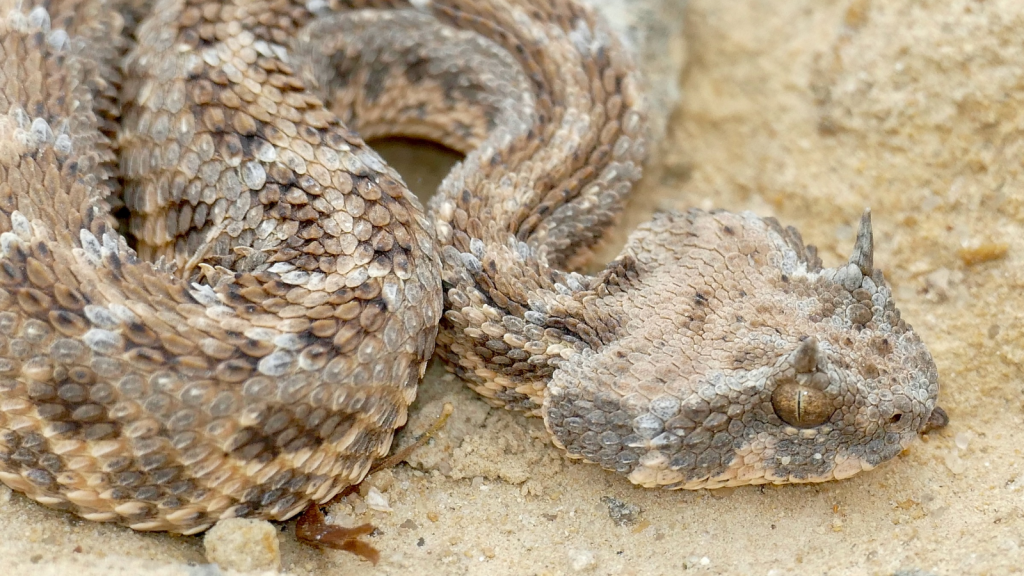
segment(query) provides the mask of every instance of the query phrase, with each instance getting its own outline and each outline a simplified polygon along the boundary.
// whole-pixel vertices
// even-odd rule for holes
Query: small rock
[[[220,521],[205,534],[204,541],[207,560],[218,565],[225,570],[233,570],[241,572],[260,571],[280,571],[281,559],[277,531],[273,525],[266,521],[236,518]]]
[[[377,472],[366,478],[360,483],[358,491],[360,495],[365,498],[370,489],[376,488],[382,493],[388,492],[395,483],[394,472],[388,468]]]
[[[393,511],[389,504],[388,498],[384,496],[376,486],[370,488],[366,495],[365,500],[367,507],[373,510],[381,512],[391,512]]]
[[[971,440],[973,435],[969,432],[963,431],[965,432],[960,432],[955,435],[954,442],[958,449],[962,451],[966,451],[969,446]]]
[[[950,450],[945,457],[945,464],[952,473],[958,475],[963,473],[966,469],[966,463],[960,458],[959,453],[955,450]]]
[[[396,482],[393,470],[391,468],[377,472],[373,477],[373,485],[377,486],[382,492],[388,492]]]
[[[587,550],[573,550],[569,552],[569,565],[571,570],[578,572],[588,571],[594,569],[597,565],[597,561],[596,556],[593,551]]]
[[[346,500],[350,503],[352,513],[357,516],[361,515],[367,511],[369,507],[364,499],[355,494],[347,496]]]
[[[607,505],[610,517],[617,526],[631,526],[637,523],[642,512],[642,508],[638,505],[624,502],[613,497],[606,496],[601,498],[601,501]]]

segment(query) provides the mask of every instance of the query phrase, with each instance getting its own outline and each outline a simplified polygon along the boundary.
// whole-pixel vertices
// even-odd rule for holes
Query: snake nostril
[[[901,413],[895,413],[889,420],[890,424],[895,424],[901,421],[903,414]]]

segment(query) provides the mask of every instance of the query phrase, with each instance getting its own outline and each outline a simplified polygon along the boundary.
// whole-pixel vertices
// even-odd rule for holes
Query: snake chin
[[[751,214],[693,212],[661,216],[638,233],[624,255],[636,261],[630,294],[612,296],[628,315],[621,319],[621,337],[592,353],[580,353],[562,364],[549,386],[543,414],[549,429],[571,454],[628,475],[634,484],[690,489],[757,484],[818,482],[845,478],[872,468],[902,452],[934,418],[939,383],[935,364],[917,334],[902,320],[881,272],[873,268],[870,214],[865,212],[853,257],[836,268],[822,268],[813,248],[804,246],[797,232]],[[675,253],[672,261],[653,257],[667,250]]]

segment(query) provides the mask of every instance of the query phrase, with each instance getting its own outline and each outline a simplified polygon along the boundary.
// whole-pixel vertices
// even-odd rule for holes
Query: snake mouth
[[[945,410],[938,406],[936,406],[932,411],[919,430],[919,434],[923,434],[946,427],[949,423],[949,417]]]

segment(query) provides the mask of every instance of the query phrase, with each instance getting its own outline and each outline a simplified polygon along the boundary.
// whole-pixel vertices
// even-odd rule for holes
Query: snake
[[[590,261],[640,176],[648,148],[642,82],[627,49],[594,10],[573,0],[158,0],[152,6],[107,0],[0,0],[0,481],[44,505],[134,529],[197,533],[229,517],[284,520],[360,481],[405,423],[428,361],[435,355],[488,403],[542,418],[553,443],[573,458],[593,462],[641,486],[689,489],[841,480],[891,459],[942,418],[936,365],[921,339],[901,316],[882,272],[874,266],[871,212],[864,212],[849,261],[828,268],[794,228],[752,213],[696,209],[660,212],[632,233],[620,255],[602,267]],[[425,208],[366,141],[393,135],[436,142],[463,155]]]

